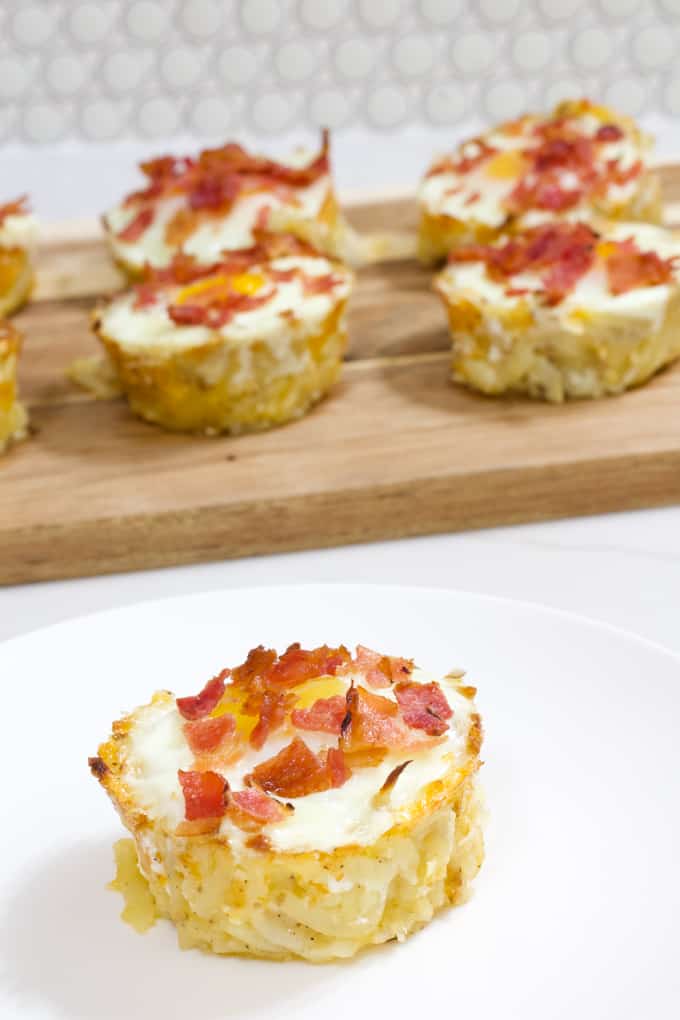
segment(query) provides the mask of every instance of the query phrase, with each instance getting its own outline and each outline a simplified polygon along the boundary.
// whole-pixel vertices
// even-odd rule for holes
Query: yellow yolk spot
[[[124,907],[121,913],[121,918],[138,932],[143,933],[155,924],[157,917],[156,907],[146,879],[139,869],[135,844],[132,839],[125,838],[117,841],[114,845],[114,854],[116,873],[108,888],[121,893],[124,900]]]
[[[258,273],[242,273],[228,276],[223,274],[200,280],[186,287],[182,288],[174,300],[175,304],[195,304],[208,305],[213,303],[227,300],[235,293],[241,295],[253,295],[261,289],[265,282],[264,277]]]
[[[499,153],[487,162],[485,166],[485,170],[486,176],[495,179],[514,179],[520,177],[525,165],[525,161],[521,152],[517,150],[510,149]]]
[[[327,676],[311,680],[293,689],[297,699],[296,708],[302,709],[310,707],[315,701],[321,698],[329,698],[336,695],[345,695],[347,688],[346,682],[337,677]]]
[[[244,714],[243,707],[248,696],[248,692],[244,690],[227,686],[225,692],[220,701],[210,714],[213,719],[228,713],[235,718],[237,732],[247,740],[257,723],[257,716]]]
[[[613,255],[617,251],[618,245],[613,242],[605,241],[603,242],[599,242],[596,247],[596,254],[599,259],[607,259]]]

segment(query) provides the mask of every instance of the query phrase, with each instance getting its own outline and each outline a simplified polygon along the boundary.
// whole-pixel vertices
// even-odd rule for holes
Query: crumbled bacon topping
[[[28,196],[24,195],[16,199],[0,205],[0,226],[8,216],[20,216],[27,215],[31,212],[28,203]]]
[[[126,205],[154,204],[160,199],[172,195],[185,195],[188,207],[194,210],[209,210],[221,213],[227,212],[240,196],[258,191],[274,191],[283,198],[294,199],[296,190],[308,187],[329,173],[329,133],[323,131],[321,150],[309,163],[300,167],[292,167],[267,158],[250,154],[238,144],[230,143],[215,149],[206,149],[196,157],[177,157],[165,156],[141,163],[140,168],[150,183],[145,188],[128,196],[125,201]]]
[[[362,676],[373,688],[381,688],[388,687],[393,683],[408,678],[414,668],[413,660],[383,655],[359,644],[356,649],[355,657],[344,671]]]
[[[227,799],[227,814],[236,825],[246,831],[251,831],[264,825],[278,822],[283,820],[291,813],[291,809],[256,787],[230,793]]]
[[[344,760],[344,755],[340,749],[332,749],[318,756],[297,736],[293,741],[281,750],[278,754],[256,766],[250,775],[246,777],[245,782],[254,785],[267,792],[285,797],[296,798],[343,785],[351,774]]]
[[[168,306],[169,317],[179,325],[205,325],[212,328],[220,328],[241,312],[252,310],[268,302],[275,295],[275,284],[299,278],[304,295],[328,293],[343,280],[334,273],[315,275],[305,273],[303,265],[281,269],[271,263],[285,257],[319,257],[319,251],[293,235],[255,231],[255,244],[248,248],[225,252],[220,260],[211,264],[201,264],[183,252],[176,253],[169,265],[163,268],[145,267],[142,280],[135,288],[134,309],[150,308],[164,292],[171,292],[173,299]],[[250,294],[239,289],[239,278],[250,273],[262,277],[259,289]],[[201,283],[205,284],[185,297],[173,294],[177,287],[184,288]]]
[[[220,673],[207,682],[203,689],[198,695],[185,697],[176,699],[177,706],[180,713],[186,720],[194,720],[208,715],[216,706],[224,694],[226,678],[230,675],[230,669],[223,669]]]
[[[451,263],[485,261],[490,277],[503,281],[519,273],[530,272],[535,273],[540,277],[546,302],[550,305],[558,304],[573,288],[579,279],[588,272],[594,261],[597,236],[593,230],[583,223],[553,222],[523,232],[510,238],[499,245],[479,245],[463,246],[452,251],[449,257]]]
[[[195,755],[204,755],[213,753],[224,746],[226,740],[234,737],[236,729],[235,719],[230,714],[226,713],[215,718],[204,718],[187,722],[182,726],[190,748]]]
[[[609,289],[612,294],[619,295],[638,288],[667,284],[674,279],[674,268],[678,257],[662,258],[654,251],[641,251],[631,238],[614,245],[614,250],[604,259]]]
[[[340,746],[346,753],[353,755],[376,749],[385,750],[397,748],[408,748],[425,747],[431,742],[430,737],[414,732],[400,713],[398,703],[381,695],[375,694],[362,687],[353,686],[348,690],[346,698],[347,711],[341,727]]]
[[[520,135],[517,145],[523,156],[524,168],[504,204],[511,215],[520,215],[534,208],[559,213],[573,208],[584,201],[606,193],[611,185],[624,185],[638,177],[644,169],[641,160],[624,169],[619,158],[606,159],[607,152],[604,147],[625,137],[624,129],[618,123],[603,123],[592,133],[588,133],[579,118],[590,110],[590,104],[585,101],[558,109],[555,115],[542,119],[522,118],[517,122],[503,125],[496,130],[509,136]],[[431,166],[428,176],[443,173],[464,175],[476,170],[500,151],[482,138],[475,138],[460,146],[455,156],[446,157]],[[472,204],[480,193],[475,191],[466,200],[466,204]]]
[[[146,206],[139,211],[124,228],[117,232],[116,237],[120,240],[126,243],[133,243],[137,241],[153,222],[154,216],[154,212],[153,208]]]
[[[601,126],[597,131],[595,135],[596,142],[609,143],[620,140],[623,136],[623,131],[619,125],[612,123],[608,123]]]
[[[414,667],[411,660],[383,655],[360,645],[353,659],[345,646],[304,649],[296,642],[280,655],[260,645],[249,652],[244,662],[213,677],[197,696],[177,699],[178,709],[184,718],[183,733],[195,757],[191,770],[178,773],[185,799],[185,820],[177,833],[189,835],[213,831],[225,810],[238,826],[250,831],[269,822],[281,820],[292,807],[280,804],[271,797],[296,798],[342,786],[351,776],[351,767],[376,764],[393,748],[416,750],[428,748],[439,742],[453,714],[440,687],[435,683],[420,685],[409,680]],[[257,764],[243,780],[246,789],[235,793],[218,771],[240,759],[248,743],[257,750],[263,748],[272,733],[285,727],[330,734],[334,744],[316,753],[297,735],[277,754]],[[343,689],[351,677],[347,693],[318,698],[305,709],[295,708],[297,686],[332,676],[346,678],[340,682]],[[358,681],[393,689],[397,699],[380,695],[360,685]]]
[[[222,776],[212,771],[188,771],[178,770],[178,776],[185,802],[185,820],[190,821],[221,818],[225,812],[225,792],[227,788],[227,782]]]
[[[434,682],[423,684],[408,682],[398,683],[395,689],[395,694],[405,722],[411,727],[422,730],[432,736],[440,736],[449,729],[448,721],[453,714],[445,695],[438,683]]]

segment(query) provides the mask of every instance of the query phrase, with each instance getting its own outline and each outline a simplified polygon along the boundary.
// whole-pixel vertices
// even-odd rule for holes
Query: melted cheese
[[[291,215],[303,220],[315,220],[332,188],[330,176],[325,174],[306,188],[297,188],[293,201],[286,201],[274,192],[265,190],[246,195],[236,200],[230,210],[224,216],[214,216],[200,223],[182,245],[183,250],[203,264],[218,261],[221,251],[250,247],[254,242],[253,231],[262,210],[266,207],[273,209],[289,208]],[[165,237],[167,225],[179,210],[186,207],[186,196],[173,195],[154,203],[154,221],[136,242],[124,242],[115,235],[129,225],[139,212],[139,206],[135,204],[121,204],[111,210],[105,218],[111,234],[110,238],[115,254],[129,265],[140,268],[147,262],[156,267],[168,265],[178,247],[168,244]]]
[[[291,852],[328,851],[349,844],[368,845],[407,816],[409,811],[424,795],[428,785],[443,777],[463,761],[473,705],[457,691],[454,682],[444,679],[441,683],[454,713],[445,741],[426,750],[395,750],[378,766],[356,768],[350,778],[342,787],[292,799],[295,811],[279,823],[267,825],[264,830],[274,850]],[[173,830],[183,819],[184,802],[177,776],[178,769],[191,769],[193,757],[182,731],[183,722],[173,699],[165,703],[156,702],[138,711],[130,736],[130,750],[126,780],[139,804],[151,817],[161,820]],[[259,763],[273,756],[291,741],[294,731],[278,731],[261,750],[248,749],[243,759],[222,771],[233,790],[243,789],[243,777]],[[394,767],[407,759],[412,759],[380,806],[374,806],[373,799]],[[246,834],[225,817],[219,830],[237,852],[245,852]],[[337,744],[331,735],[295,730],[315,752]],[[412,679],[425,683],[431,679],[418,671]],[[390,690],[380,690],[381,696],[395,697]],[[344,679],[345,690],[350,679]]]
[[[129,351],[148,349],[156,352],[184,350],[210,342],[217,335],[233,344],[247,345],[255,341],[266,341],[274,350],[287,344],[301,328],[306,334],[320,327],[333,308],[349,294],[351,275],[323,257],[287,256],[272,260],[271,267],[282,270],[298,267],[308,276],[322,276],[331,272],[340,280],[332,290],[318,294],[305,294],[301,280],[278,281],[274,284],[267,280],[266,267],[256,268],[241,277],[250,277],[250,285],[242,278],[240,292],[244,294],[257,276],[263,283],[253,290],[259,294],[269,287],[272,297],[265,304],[240,312],[218,331],[202,325],[180,327],[169,316],[166,308],[184,295],[189,302],[191,286],[206,288],[207,281],[163,293],[156,304],[143,308],[135,308],[135,294],[128,293],[112,301],[101,315],[101,331]]]

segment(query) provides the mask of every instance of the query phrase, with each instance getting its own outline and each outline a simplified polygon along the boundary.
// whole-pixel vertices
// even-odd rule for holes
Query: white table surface
[[[343,582],[386,583],[449,587],[537,602],[597,618],[638,633],[680,652],[680,507],[481,531],[255,558],[129,574],[0,588],[0,640],[75,616],[150,599],[223,588],[284,583]]]

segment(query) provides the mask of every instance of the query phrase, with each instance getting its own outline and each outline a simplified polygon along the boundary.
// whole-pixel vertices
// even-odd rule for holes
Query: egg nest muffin
[[[37,221],[28,208],[26,196],[0,206],[0,318],[9,314],[24,304],[30,295],[34,278],[32,259],[37,233]]]
[[[436,683],[424,675],[410,660],[387,656],[359,645],[353,658],[345,647],[305,650],[295,643],[281,655],[260,645],[237,668],[221,670],[196,696],[176,698],[166,690],[114,724],[112,736],[89,762],[92,772],[107,791],[135,842],[139,869],[146,880],[158,915],[175,923],[181,947],[278,959],[302,958],[319,962],[352,956],[363,948],[406,936],[427,923],[440,908],[463,901],[484,857],[476,779],[482,735],[481,722],[474,704],[475,691],[457,670]]]
[[[20,333],[9,323],[0,321],[0,454],[4,451],[11,441],[21,439],[26,435],[27,415],[17,396],[17,369],[21,340]]]
[[[648,224],[616,223],[601,227],[599,233],[586,224],[556,222],[529,229],[489,245],[473,245],[452,250],[447,267],[438,274],[434,284],[447,309],[453,345],[453,379],[488,394],[519,393],[558,402],[568,397],[596,397],[620,392],[647,380],[654,372],[680,355],[680,239],[669,231]]]
[[[427,264],[442,260],[455,245],[490,242],[506,231],[531,226],[556,217],[584,220],[596,215],[613,219],[661,222],[661,199],[659,179],[647,169],[651,142],[630,119],[586,100],[562,102],[549,116],[526,115],[461,144],[453,155],[446,156],[433,163],[419,189],[420,218],[419,255]]]
[[[336,200],[330,168],[328,132],[324,132],[321,150],[312,158],[302,153],[285,163],[249,153],[236,143],[202,151],[197,157],[161,157],[139,165],[148,181],[147,187],[131,194],[103,217],[103,224],[115,260],[133,278],[138,277],[146,265],[167,267],[180,249],[201,263],[214,264],[224,251],[252,246],[256,230],[293,233],[331,255],[341,255],[345,226]]]
[[[94,329],[109,355],[121,387],[134,413],[171,430],[213,433],[264,429],[299,417],[328,391],[340,374],[346,341],[345,308],[353,277],[350,271],[291,235],[257,234],[257,243],[251,248],[225,253],[219,262],[202,265],[180,253],[165,270],[148,270],[142,283],[95,313]]]

